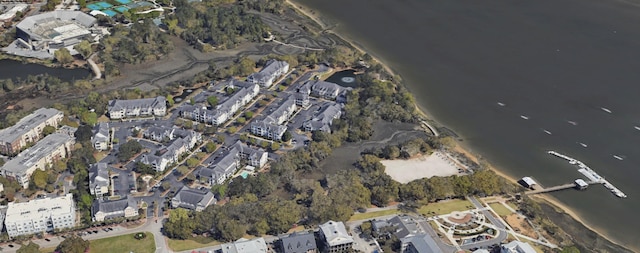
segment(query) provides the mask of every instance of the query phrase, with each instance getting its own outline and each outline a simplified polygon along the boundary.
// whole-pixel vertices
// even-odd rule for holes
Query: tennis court
[[[117,2],[123,5],[125,5],[131,3],[131,1],[129,0],[114,0]]]
[[[101,11],[106,14],[110,17],[112,17],[118,14],[118,13],[112,10],[103,10],[105,11]]]
[[[88,4],[87,7],[88,8],[92,10],[99,10],[104,9],[100,6],[95,4]]]
[[[123,13],[127,12],[130,9],[125,6],[119,6],[114,8],[113,9],[118,12]]]
[[[97,5],[103,8],[103,9],[107,9],[112,7],[114,6],[106,2],[98,2],[94,4]]]

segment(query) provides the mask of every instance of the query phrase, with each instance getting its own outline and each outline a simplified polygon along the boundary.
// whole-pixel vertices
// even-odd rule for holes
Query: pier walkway
[[[539,189],[527,191],[524,193],[527,195],[545,193],[556,191],[564,190],[566,189],[577,188],[576,184],[574,183],[569,183],[565,184],[556,186]],[[590,181],[585,182],[591,185],[595,184],[599,184],[602,182]]]

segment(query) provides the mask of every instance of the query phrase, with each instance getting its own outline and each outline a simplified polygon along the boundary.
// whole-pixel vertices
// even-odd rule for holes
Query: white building
[[[221,125],[229,119],[243,106],[249,103],[254,97],[258,95],[260,89],[258,85],[246,82],[235,80],[230,80],[226,86],[233,89],[237,89],[234,93],[223,102],[217,105],[215,109],[210,110],[205,107],[195,106],[186,106],[181,109],[180,113],[182,117],[209,124],[216,125]]]
[[[0,16],[0,22],[5,22],[13,20],[14,17],[16,17],[16,14],[19,12],[23,13],[28,9],[29,5],[25,4],[16,4],[16,5],[6,12],[1,15]]]
[[[72,148],[75,143],[75,139],[65,134],[58,133],[54,133],[47,136],[38,142],[33,146],[25,150],[4,164],[0,169],[0,175],[16,180],[21,185],[25,188],[28,187],[31,175],[36,169],[45,170],[47,166],[51,164],[55,161],[70,156]]]
[[[111,137],[110,139],[110,133],[109,124],[105,122],[101,123],[98,123],[94,130],[94,134],[91,139],[91,141],[95,149],[99,151],[104,151],[109,149]]]
[[[122,217],[127,218],[134,217],[138,215],[138,207],[137,202],[131,195],[127,195],[127,197],[119,200],[107,201],[95,200],[92,206],[92,214],[94,222],[100,222],[109,219],[117,218]]]
[[[531,246],[527,243],[518,241],[513,241],[511,242],[506,244],[502,244],[501,247],[501,253],[536,253],[537,251]]]
[[[349,252],[352,248],[354,242],[353,238],[349,235],[343,222],[328,221],[329,222],[319,225],[320,231],[319,230],[320,240],[323,244],[323,252],[335,253],[340,252]]]
[[[289,70],[289,65],[287,62],[274,60],[273,59],[268,61],[265,65],[263,69],[262,69],[257,73],[252,74],[247,77],[247,81],[253,83],[257,84],[263,87],[268,87],[272,86],[274,81],[280,76],[286,74]]]
[[[222,244],[221,247],[221,252],[224,253],[265,253],[270,252],[268,247],[264,239],[261,236],[260,238],[248,239],[242,238],[234,242],[230,243]]]
[[[5,129],[0,130],[0,154],[13,154],[17,153],[29,143],[38,141],[42,135],[42,130],[47,126],[52,126],[57,127],[62,120],[64,116],[63,112],[50,108],[40,108],[29,115],[24,117],[14,125]]]
[[[297,109],[297,106],[295,101],[295,97],[291,95],[278,105],[278,107],[274,109],[264,117],[254,120],[251,124],[251,133],[255,135],[265,137],[269,139],[276,140],[280,140],[288,127],[281,125],[290,118],[294,114]]]
[[[106,163],[97,163],[91,165],[89,169],[89,189],[91,194],[99,197],[109,193],[110,181],[108,166]]]
[[[165,97],[159,96],[155,98],[138,99],[128,100],[110,100],[108,104],[108,109],[110,119],[120,119],[129,117],[148,116],[164,116],[166,113],[166,101]]]
[[[72,194],[68,194],[62,197],[38,199],[22,203],[9,202],[5,221],[5,225],[9,236],[12,237],[50,231],[56,229],[71,228],[75,226],[76,214],[75,205]]]

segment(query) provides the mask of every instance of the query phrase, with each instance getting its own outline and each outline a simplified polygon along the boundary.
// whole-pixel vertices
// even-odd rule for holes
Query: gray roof
[[[66,24],[73,23],[83,26],[87,28],[92,26],[96,23],[96,19],[90,15],[87,14],[80,11],[64,10],[54,10],[56,11],[46,12],[24,18],[16,27],[28,34],[32,39],[41,40],[49,38],[43,37],[43,33],[54,28],[60,27]],[[48,24],[55,21],[59,22],[56,27],[41,27],[39,25]]]
[[[325,223],[320,225],[320,231],[324,236],[329,246],[342,245],[342,244],[353,243],[353,238],[349,235],[343,222],[329,221]]]
[[[314,235],[311,233],[294,233],[285,236],[281,236],[280,239],[281,245],[284,253],[306,253],[311,250],[317,249],[316,241]]]
[[[338,95],[343,91],[345,90],[349,90],[352,88],[346,88],[334,83],[328,82],[321,80],[315,80],[310,82],[308,85],[312,86],[311,87],[311,92],[317,95],[324,96],[327,94],[333,94],[337,96]]]
[[[166,108],[166,98],[162,96],[159,96],[155,98],[136,99],[128,100],[110,100],[108,104],[108,111],[120,110],[124,109],[143,108]]]
[[[262,149],[257,149],[250,147],[241,141],[239,140],[231,146],[232,151],[233,150],[237,150],[243,157],[250,158],[257,158],[263,155],[266,152]]]
[[[304,123],[304,126],[312,129],[313,130],[320,130],[328,132],[330,131],[330,126],[334,118],[339,117],[342,108],[340,104],[334,103],[325,106],[321,108],[319,113],[315,115],[312,119]]]
[[[100,187],[109,185],[109,172],[107,163],[95,163],[97,164],[92,164],[89,169],[90,188],[93,188],[97,186],[101,186]]]
[[[418,234],[423,233],[423,231],[415,220],[409,216],[395,216],[388,221],[389,224],[396,227],[397,229],[395,233],[396,236],[401,239],[410,236]]]
[[[25,173],[27,169],[34,165],[38,161],[43,158],[50,155],[54,150],[67,143],[75,140],[68,135],[59,133],[54,133],[45,137],[33,146],[25,150],[12,159],[5,163],[5,165],[0,169],[16,174]]]
[[[284,61],[278,61],[273,59],[271,60],[270,60],[266,63],[264,68],[262,68],[259,72],[251,74],[248,78],[249,79],[253,79],[258,81],[265,82],[270,78],[276,77],[275,76],[275,74],[281,69],[288,67],[288,63]]]
[[[161,126],[150,126],[144,133],[144,135],[148,137],[154,136],[158,137],[159,136],[165,137],[164,136],[171,138],[172,137],[171,135],[172,131],[175,131],[173,127]]]
[[[234,93],[227,99],[223,102],[216,106],[216,109],[229,113],[230,108],[249,94],[253,93],[253,89],[257,84],[250,83],[233,79],[228,81],[228,85],[231,87],[236,87],[241,88]]]
[[[21,119],[14,125],[5,129],[0,130],[0,142],[6,142],[11,143],[20,138],[26,133],[30,131],[37,126],[41,124],[47,120],[57,115],[63,115],[63,112],[52,108],[41,108],[28,115]]]
[[[176,201],[180,202],[179,207],[195,210],[198,206],[206,207],[213,202],[214,196],[211,191],[207,190],[202,190],[192,189],[184,185],[176,194],[171,201]]]
[[[109,138],[109,124],[105,122],[100,122],[96,127],[94,131],[94,138],[92,139],[92,143],[101,142],[107,142]]]
[[[434,239],[430,235],[424,234],[418,234],[420,235],[415,235],[404,238],[401,239],[402,244],[411,244],[417,253],[443,253],[442,249],[440,249]]]
[[[137,203],[135,199],[131,195],[127,195],[127,197],[119,200],[105,201],[98,199],[94,200],[92,207],[92,216],[99,212],[108,213],[119,212],[123,211],[128,207],[137,208]],[[123,216],[121,215],[109,215],[104,218],[110,218],[114,217]]]
[[[264,253],[268,252],[268,248],[264,239],[261,237],[259,238],[255,238],[250,240],[248,239],[242,238],[236,241],[237,242],[222,244],[221,249],[222,253]]]

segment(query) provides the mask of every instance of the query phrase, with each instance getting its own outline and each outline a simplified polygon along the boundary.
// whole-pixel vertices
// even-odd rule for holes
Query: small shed
[[[538,184],[530,177],[523,177],[521,180],[523,185],[528,188],[532,188],[535,184],[536,185]]]
[[[576,187],[581,190],[585,189],[587,188],[589,184],[587,183],[582,179],[576,179],[575,182]]]

